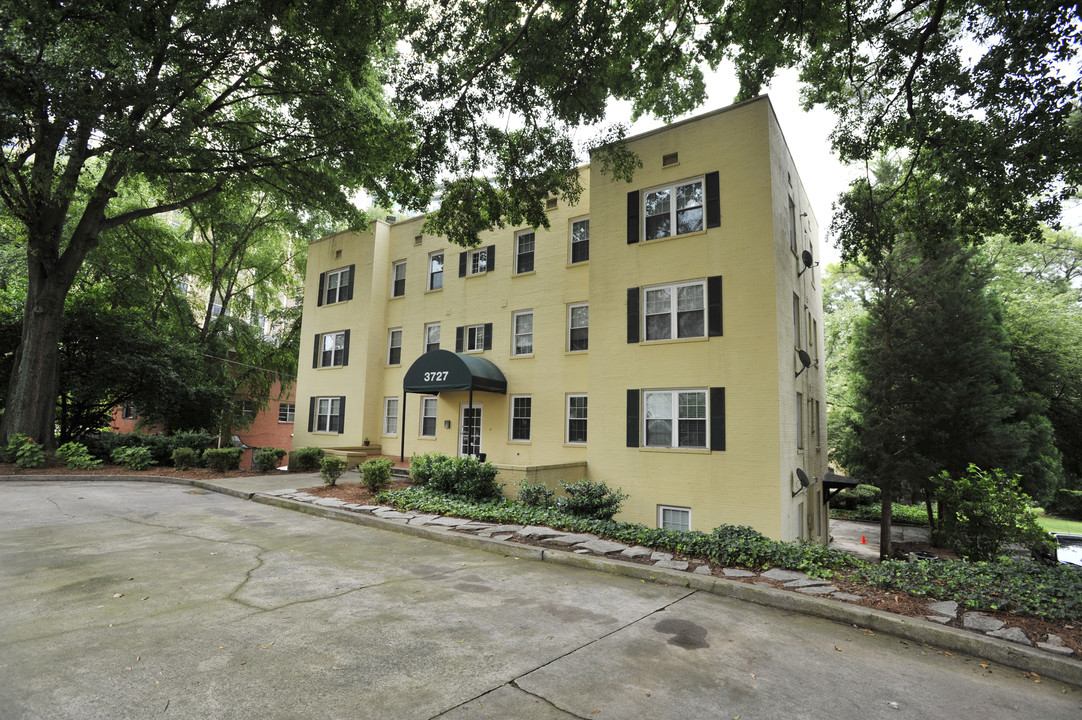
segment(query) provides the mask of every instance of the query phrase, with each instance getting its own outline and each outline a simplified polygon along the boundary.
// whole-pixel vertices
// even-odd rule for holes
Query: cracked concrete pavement
[[[691,590],[562,566],[521,560],[373,528],[335,522],[184,486],[110,481],[56,483],[11,481],[0,484],[0,719],[169,717],[180,718],[783,718],[990,717],[1077,718],[1082,712],[1082,690],[1011,669],[840,624]]]

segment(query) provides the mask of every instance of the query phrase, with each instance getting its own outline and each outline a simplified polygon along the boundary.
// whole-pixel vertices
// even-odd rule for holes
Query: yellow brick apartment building
[[[631,138],[628,144],[644,163],[631,184],[614,180],[595,164],[582,169],[583,194],[577,206],[548,200],[549,230],[521,227],[489,232],[477,248],[466,249],[422,232],[424,217],[373,224],[367,233],[335,233],[310,243],[305,287],[294,446],[358,449],[367,439],[385,455],[483,454],[497,466],[509,497],[522,479],[549,484],[586,478],[622,488],[630,496],[617,518],[651,526],[708,531],[721,523],[749,525],[774,538],[827,540],[822,478],[826,475],[825,394],[817,224],[769,100],[764,96]]]

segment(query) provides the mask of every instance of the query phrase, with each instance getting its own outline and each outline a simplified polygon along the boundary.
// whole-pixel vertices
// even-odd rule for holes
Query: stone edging
[[[760,576],[785,583],[788,589],[779,589],[771,583],[751,584],[695,572],[691,567],[677,569],[670,556],[657,558],[651,566],[607,556],[628,547],[618,543],[597,547],[593,555],[588,544],[610,542],[549,529],[549,538],[565,538],[574,550],[559,550],[514,542],[511,538],[518,530],[542,530],[400,511],[390,507],[359,505],[330,498],[320,498],[291,490],[248,492],[205,481],[163,476],[43,475],[21,475],[2,478],[6,480],[129,480],[189,485],[247,500],[313,515],[397,532],[519,558],[543,561],[697,590],[835,621],[982,658],[1010,667],[1082,687],[1082,662],[1066,657],[1067,648],[1057,647],[1056,642],[1040,643],[1040,650],[1021,642],[995,618],[967,612],[964,619],[967,630],[944,626],[958,611],[954,603],[931,603],[926,620],[908,617],[845,602],[848,598],[826,583],[792,571],[769,571]],[[627,548],[651,553],[646,548]]]

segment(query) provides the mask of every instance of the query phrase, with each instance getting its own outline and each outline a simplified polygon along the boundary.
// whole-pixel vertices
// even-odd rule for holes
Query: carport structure
[[[410,393],[437,395],[442,392],[457,391],[469,391],[469,416],[472,417],[474,391],[507,394],[507,381],[501,370],[492,362],[481,357],[437,349],[421,355],[406,372],[403,383],[402,411],[401,426],[405,428],[406,395]],[[467,454],[472,454],[472,439],[474,435],[472,428],[462,428],[468,440]],[[401,433],[400,460],[404,461],[405,432]]]

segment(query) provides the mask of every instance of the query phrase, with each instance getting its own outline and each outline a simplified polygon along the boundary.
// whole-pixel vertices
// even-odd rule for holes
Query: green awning
[[[476,356],[456,353],[441,349],[428,352],[418,358],[406,372],[404,380],[404,393],[437,394],[441,392],[473,390],[506,394],[507,382],[503,374],[497,366],[490,361]]]

